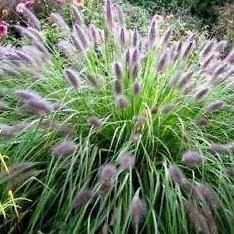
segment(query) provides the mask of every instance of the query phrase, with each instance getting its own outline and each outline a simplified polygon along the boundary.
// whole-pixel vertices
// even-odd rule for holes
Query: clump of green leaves
[[[24,229],[19,225],[13,227],[23,232],[32,233],[36,230],[47,232],[61,231],[79,233],[91,233],[108,230],[117,233],[158,233],[187,233],[195,230],[210,233],[219,230],[226,233],[232,231],[233,208],[234,202],[230,192],[233,188],[230,172],[233,165],[233,122],[232,115],[233,91],[230,83],[233,76],[233,51],[223,61],[219,56],[226,46],[226,42],[213,40],[207,41],[202,45],[197,44],[196,35],[192,34],[177,41],[173,40],[173,30],[169,29],[161,35],[158,22],[153,18],[146,35],[142,35],[137,28],[127,28],[122,9],[108,1],[104,9],[103,27],[99,27],[94,24],[85,25],[81,12],[73,6],[73,24],[71,29],[61,15],[53,13],[51,20],[61,33],[58,44],[51,48],[40,31],[32,27],[17,27],[22,34],[30,43],[19,48],[9,47],[1,47],[1,83],[3,100],[1,118],[1,137],[5,138],[0,150],[10,157],[5,166],[1,188],[3,192],[1,199],[7,202],[7,193],[11,191],[23,198],[30,199],[30,202],[17,203],[9,216],[1,227],[9,230],[13,221],[25,222]],[[13,187],[7,186],[8,179],[20,174],[24,177]],[[30,165],[30,176],[27,170],[18,171],[18,167],[8,170],[10,164]],[[20,214],[27,213],[27,217],[20,219]],[[29,23],[40,26],[38,21]]]

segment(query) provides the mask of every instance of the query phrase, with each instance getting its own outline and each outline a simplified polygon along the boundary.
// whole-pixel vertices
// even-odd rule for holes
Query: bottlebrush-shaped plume
[[[132,201],[131,208],[131,212],[133,221],[136,227],[137,229],[139,224],[139,223],[145,214],[146,212],[146,205],[144,201],[138,197],[135,196]]]
[[[76,24],[83,25],[83,18],[80,13],[77,7],[73,4],[72,6],[72,10],[73,20]]]
[[[180,185],[185,184],[183,183],[187,180],[185,176],[181,170],[176,166],[175,165],[171,165],[168,170],[170,177],[173,181],[174,182]]]
[[[96,75],[88,75],[88,81],[92,87],[97,88],[95,89],[99,89],[103,87],[104,86],[104,82],[106,82],[102,79],[103,78]]]
[[[97,45],[99,42],[98,29],[96,29],[95,25],[91,24],[89,26],[89,31],[90,37],[94,44],[95,45]]]
[[[206,218],[190,201],[186,201],[185,206],[186,212],[187,210],[188,215],[194,226],[197,232],[202,232],[206,234],[211,234],[210,231],[207,219]]]
[[[135,123],[134,127],[135,129],[139,129],[143,127],[147,120],[147,118],[143,116],[137,116],[135,119]]]
[[[118,107],[122,109],[127,108],[129,106],[129,102],[126,96],[124,95],[118,95],[116,98],[116,102]]]
[[[113,6],[110,0],[107,0],[106,7],[106,21],[108,26],[110,30],[112,30],[114,26],[113,11]]]
[[[36,42],[42,44],[40,45],[44,45],[45,42],[40,33],[41,32],[36,29],[31,27],[28,27],[26,28],[21,26],[16,25],[15,28],[20,32],[21,36],[25,37],[26,38],[32,42]]]
[[[15,163],[7,167],[7,170],[3,170],[0,174],[0,179],[1,181],[6,180],[10,178],[16,177],[17,176],[23,173],[25,173],[33,168],[33,163],[29,162],[18,162],[20,163]]]
[[[58,27],[61,32],[68,34],[70,33],[70,29],[66,22],[64,20],[62,16],[58,13],[53,13],[50,15],[50,19],[52,23]]]
[[[66,140],[59,142],[54,145],[52,151],[52,155],[56,156],[60,156],[63,157],[68,156],[74,153],[76,148],[76,144],[74,142]]]
[[[101,120],[96,116],[93,116],[89,118],[88,121],[89,125],[94,128],[96,129],[100,129],[101,128],[103,124]]]
[[[117,80],[121,80],[122,78],[122,70],[120,65],[117,61],[115,64],[114,62],[113,68],[115,76]]]
[[[130,49],[128,49],[125,54],[125,63],[127,67],[130,65],[131,61],[131,56]]]
[[[120,31],[119,35],[119,39],[121,47],[122,48],[124,48],[126,44],[126,34],[124,28],[121,28]]]
[[[234,63],[234,50],[232,50],[227,56],[225,59],[227,62],[233,65]]]
[[[134,48],[132,55],[131,64],[134,65],[138,63],[139,59],[139,52],[137,48],[135,50]]]
[[[40,172],[41,171],[36,170],[32,168],[33,169],[31,169],[19,174],[19,175],[9,179],[7,182],[5,189],[5,191],[14,191],[18,189],[27,181],[31,178],[33,177],[33,178],[37,177]]]
[[[204,57],[206,57],[212,50],[215,44],[215,41],[213,40],[209,41],[208,41],[201,52],[201,56]]]
[[[167,59],[171,62],[169,63],[174,63],[178,57],[179,56],[177,51],[177,47],[178,46],[174,45],[169,49],[169,59]]]
[[[60,49],[62,53],[69,59],[73,60],[73,59],[75,55],[75,50],[74,46],[68,41],[66,40],[63,40],[59,41],[58,45],[59,51]]]
[[[74,29],[74,30],[76,33],[76,35],[79,39],[81,43],[83,48],[86,49],[88,48],[88,42],[87,38],[85,34],[85,31],[83,29],[79,24],[75,24]]]
[[[65,70],[65,73],[68,80],[70,84],[73,88],[78,89],[80,88],[80,81],[79,76],[76,71],[75,71],[70,68],[69,68]]]
[[[76,132],[76,130],[72,127],[64,123],[62,125],[61,123],[58,127],[58,130],[64,134],[64,135],[69,136],[74,136]]]
[[[1,136],[5,138],[11,137],[13,136],[17,136],[15,135],[19,134],[25,130],[26,130],[29,125],[28,123],[24,122],[20,122],[12,125],[0,124],[0,136]]]
[[[205,206],[204,209],[203,207],[200,211],[202,215],[206,218],[207,223],[209,227],[210,233],[216,234],[218,233],[217,229],[218,231],[217,227],[214,216],[213,216],[212,212],[208,209],[207,210]]]
[[[176,61],[181,54],[182,52],[183,45],[183,41],[181,40],[178,42],[177,43],[175,46],[176,46],[176,49],[173,58],[172,56],[172,61]]]
[[[187,165],[198,165],[203,163],[204,161],[203,155],[200,152],[192,150],[189,150],[185,152],[182,156],[182,162]]]
[[[132,42],[133,47],[137,47],[138,43],[138,39],[139,37],[137,29],[134,29],[133,37]]]
[[[9,61],[9,60],[12,61],[12,60],[15,61],[19,60],[19,57],[17,55],[17,51],[13,48],[6,48],[2,47],[4,48],[0,48],[0,53],[1,53],[0,57],[1,59],[5,59]],[[1,69],[3,69],[3,65],[1,65]],[[5,65],[6,67],[6,64]]]
[[[39,99],[40,97],[37,93],[32,91],[33,90],[21,90],[17,92],[17,93],[21,99],[22,102],[25,103],[29,102],[31,98],[32,99]]]
[[[115,166],[111,164],[107,164],[103,166],[101,170],[100,181],[101,179],[101,184],[106,187],[108,187],[112,185],[114,181],[117,174],[117,170]]]
[[[227,64],[222,64],[216,68],[212,74],[213,79],[215,80],[216,79],[221,75],[227,71],[226,68],[227,68]]]
[[[229,152],[229,150],[227,146],[228,145],[224,145],[219,143],[212,143],[209,145],[209,149],[212,153],[219,154],[228,154]]]
[[[168,61],[168,55],[167,51],[164,51],[160,58],[159,57],[159,61],[157,67],[157,72],[161,73],[164,72],[166,66]]]
[[[39,114],[49,113],[53,111],[53,108],[51,104],[45,99],[36,93],[30,90],[20,90],[22,91],[18,91],[17,93],[21,99],[21,101],[25,104],[24,107],[28,110],[35,114]]]
[[[208,104],[205,109],[205,113],[209,114],[217,112],[220,110],[224,108],[225,104],[224,102],[220,100],[215,100],[217,101],[214,101]]]
[[[117,5],[115,5],[115,10],[118,24],[122,27],[124,26],[125,19],[124,18],[124,13],[122,9],[122,8]]]
[[[194,99],[196,100],[200,100],[203,99],[207,94],[208,96],[209,90],[209,88],[207,87],[202,87],[198,88],[194,95]]]
[[[41,28],[40,22],[37,18],[35,14],[26,7],[24,7],[22,11],[22,14],[26,17],[28,25],[30,25],[32,27],[37,29],[38,30],[42,29]]]
[[[87,189],[83,189],[85,190],[78,191],[74,198],[72,205],[72,208],[75,209],[79,208],[80,206],[85,205],[90,202],[92,202],[93,198],[94,198],[94,194],[92,193],[93,192]]]
[[[228,45],[228,41],[224,40],[217,42],[215,46],[215,50],[219,52],[223,52],[227,47]]]
[[[140,81],[136,81],[133,85],[133,92],[135,95],[139,95],[141,91],[141,86],[139,82]]]
[[[210,55],[206,57],[203,61],[201,65],[201,67],[203,70],[207,69],[207,68],[211,62],[214,58],[215,57],[214,54],[210,54]]]
[[[108,234],[110,228],[108,223],[106,223],[102,226],[100,234]]]
[[[173,31],[172,29],[168,29],[164,34],[162,38],[161,43],[163,47],[167,47],[168,43],[169,43],[170,37]]]
[[[83,46],[81,42],[77,36],[77,33],[76,32],[72,32],[71,35],[72,40],[74,44],[74,45],[78,52],[85,52],[85,48]]]
[[[45,129],[50,129],[58,131],[62,133],[67,136],[71,136],[75,135],[75,129],[74,129],[68,125],[64,123],[61,123],[57,121],[48,119],[43,119],[41,122],[42,127],[47,128]]]
[[[11,66],[7,64],[2,64],[0,65],[1,67],[0,74],[2,75],[4,74],[8,76],[15,77],[15,76],[19,77],[20,75],[18,68],[19,67],[14,66],[16,65]]]
[[[193,73],[192,71],[188,71],[184,73],[180,76],[180,77],[178,81],[177,86],[180,88],[184,87],[190,80],[192,77]]]
[[[195,121],[195,123],[196,125],[202,127],[202,126],[206,126],[210,123],[208,119],[202,118],[198,119]]]
[[[187,58],[190,54],[192,50],[194,44],[193,41],[188,40],[185,44],[183,48],[183,50],[181,56],[183,59]]]
[[[191,32],[193,33],[190,33],[187,39],[188,43],[190,41],[194,41],[195,39],[195,35],[196,37],[195,33]]]
[[[26,64],[25,64],[27,67],[27,63],[31,64],[35,67],[37,67],[45,65],[50,63],[50,59],[48,57],[44,52],[45,51],[40,50],[40,48],[35,48],[35,46],[23,46],[20,51],[17,52],[18,55],[22,60],[19,61],[25,60]]]
[[[22,51],[18,51],[16,52],[20,62],[31,65],[35,64],[34,63],[33,57]]]
[[[148,34],[148,43],[150,48],[154,47],[156,42],[157,32],[157,28],[156,21],[153,19],[151,22],[151,23]]]
[[[137,63],[133,65],[132,72],[132,76],[133,80],[136,80],[138,78],[139,72],[139,64]]]
[[[218,204],[218,200],[214,191],[209,186],[202,184],[198,184],[194,189],[194,195],[203,201],[207,203],[210,207],[215,208],[217,208]]]
[[[121,81],[120,80],[116,80],[114,83],[114,91],[115,95],[122,95],[123,93],[123,86]]]
[[[188,194],[192,194],[194,185],[187,179],[183,173],[177,166],[173,165],[171,165],[168,169],[169,175],[172,181],[180,186],[180,188],[186,192]]]
[[[175,107],[175,105],[171,103],[168,103],[164,105],[160,108],[160,113],[164,115],[165,114],[167,114],[171,112]]]
[[[32,27],[28,27],[27,30],[35,36],[35,38],[36,38],[43,44],[45,44],[45,40],[42,35],[41,31],[37,29]]]
[[[229,69],[227,69],[227,70],[224,77],[226,80],[226,78],[230,78],[233,77],[234,75],[234,67],[229,67]],[[230,79],[230,80],[231,80],[232,79]]]
[[[44,119],[41,121],[41,125],[46,128],[57,128],[59,125],[60,124],[56,121],[48,119]]]
[[[119,160],[120,167],[125,170],[130,169],[132,169],[135,163],[135,157],[131,154],[125,154],[121,156]]]

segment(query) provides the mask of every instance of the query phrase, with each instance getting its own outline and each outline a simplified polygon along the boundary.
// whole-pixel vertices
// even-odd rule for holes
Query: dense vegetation
[[[161,0],[157,1],[147,0],[130,0],[131,3],[137,4],[149,9],[153,13],[156,11],[160,11],[164,10],[169,11],[173,11],[175,12],[179,10],[177,9],[185,9],[185,11],[189,12],[189,11],[193,14],[197,15],[205,19],[212,17],[214,17],[215,14],[214,9],[215,6],[224,6],[225,2],[226,3],[232,2],[228,0],[205,0],[207,1],[199,0]]]
[[[0,46],[0,85],[1,89],[0,114],[0,160],[1,164],[0,185],[0,233],[196,233],[234,233],[234,186],[233,182],[234,166],[234,135],[233,102],[234,51],[230,50],[224,57],[227,41],[207,40],[191,32],[185,37],[177,33],[175,27],[166,29],[153,17],[146,31],[145,20],[139,21],[139,25],[124,14],[119,6],[107,1],[102,12],[102,6],[98,5],[92,20],[92,14],[95,4],[91,4],[79,10],[75,5],[68,5],[59,13],[55,12],[51,13],[48,25],[38,19],[27,6],[22,5],[19,12],[24,20],[24,24],[13,27],[20,33],[20,39],[15,46],[6,44]]]
[[[193,18],[192,22],[194,22],[198,29],[202,32],[207,30],[210,37],[214,37],[229,40],[233,45],[234,39],[234,8],[233,1],[225,0],[162,0],[156,1],[150,0],[129,0],[133,5],[137,5],[142,7],[148,11],[152,15],[156,13],[156,12],[164,15],[174,13],[177,17],[185,19],[183,20],[187,22],[190,28],[195,24],[191,24],[191,15]]]

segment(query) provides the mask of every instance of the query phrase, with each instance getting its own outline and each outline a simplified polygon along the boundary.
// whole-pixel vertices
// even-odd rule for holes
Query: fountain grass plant
[[[107,1],[104,12],[104,28],[99,28],[92,24],[86,26],[79,11],[73,7],[74,22],[71,29],[60,14],[52,13],[51,20],[61,32],[61,39],[57,46],[48,46],[37,19],[28,14],[29,27],[16,27],[29,43],[18,48],[1,46],[0,78],[1,86],[1,141],[0,145],[2,172],[0,176],[1,186],[1,230],[6,232],[35,233],[188,233],[194,232],[213,233],[230,233],[234,231],[233,220],[234,200],[233,195],[233,103],[234,97],[231,83],[233,78],[233,51],[224,59],[220,60],[220,54],[226,46],[226,42],[210,41],[202,42],[193,34],[178,41],[173,41],[173,30],[169,30],[162,34],[156,21],[152,20],[147,35],[141,35],[137,29],[130,29],[125,26],[123,13],[119,7]]]

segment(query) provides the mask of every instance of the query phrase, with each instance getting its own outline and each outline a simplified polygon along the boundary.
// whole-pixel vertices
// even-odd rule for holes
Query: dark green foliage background
[[[216,12],[214,11],[213,7],[217,6],[221,6],[225,4],[226,3],[231,3],[231,1],[229,0],[129,0],[132,4],[136,4],[141,6],[147,9],[152,13],[155,13],[155,11],[165,11],[178,12],[178,9],[181,9],[193,15],[196,15],[203,18],[206,21],[211,21],[215,20],[216,16]]]

